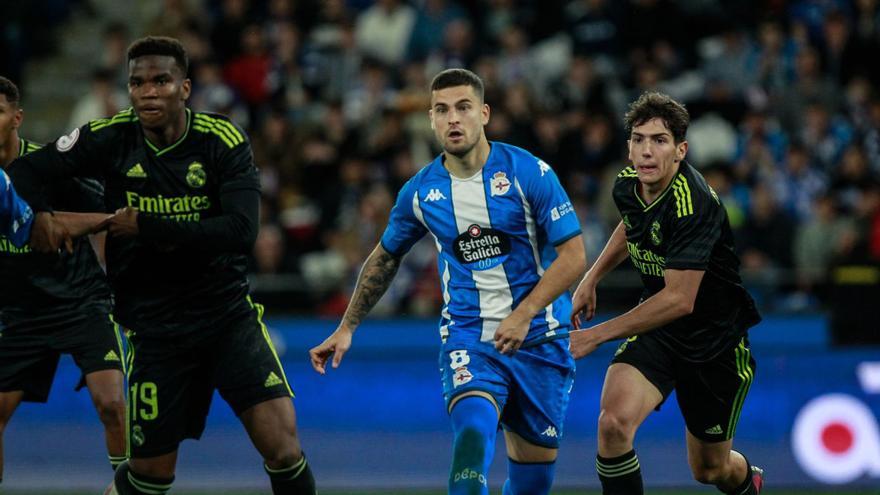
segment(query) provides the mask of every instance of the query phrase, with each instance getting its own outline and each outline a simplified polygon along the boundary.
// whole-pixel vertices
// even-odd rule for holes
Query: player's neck
[[[640,193],[642,198],[646,204],[650,204],[654,201],[667,189],[678,172],[680,168],[680,162],[674,164],[669,174],[661,180],[651,184],[640,183]]]
[[[185,107],[178,117],[170,124],[162,128],[150,129],[143,126],[143,131],[146,137],[152,144],[161,149],[170,146],[179,140],[186,131],[187,123],[187,113]]]
[[[444,165],[450,174],[456,178],[465,179],[469,178],[473,176],[482,169],[488,159],[491,147],[485,137],[482,137],[474,147],[466,154],[460,157],[444,151]]]
[[[20,150],[20,140],[17,132],[12,132],[9,139],[5,142],[3,146],[0,146],[0,168],[6,168],[13,160],[19,156]]]

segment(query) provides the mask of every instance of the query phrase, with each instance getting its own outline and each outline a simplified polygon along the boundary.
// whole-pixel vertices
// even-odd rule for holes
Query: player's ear
[[[188,99],[191,93],[191,81],[189,78],[185,78],[182,83],[182,96],[184,101]]]
[[[685,157],[688,149],[688,145],[687,141],[681,141],[676,148],[676,156],[675,161],[678,162],[682,161]]]
[[[482,107],[481,114],[482,112],[482,117],[481,121],[484,126],[488,124],[491,112],[491,110],[488,104],[484,103]]]

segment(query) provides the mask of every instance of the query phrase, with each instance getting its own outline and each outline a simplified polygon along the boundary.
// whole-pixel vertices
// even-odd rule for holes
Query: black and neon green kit
[[[43,254],[33,252],[28,245],[16,249],[6,238],[0,237],[0,271],[3,275],[0,293],[0,391],[23,390],[24,400],[44,402],[48,397],[60,354],[70,353],[84,375],[106,369],[122,369],[122,351],[115,327],[110,320],[111,298],[109,286],[89,240],[85,238],[75,240],[73,253]],[[103,187],[96,180],[73,178],[48,187],[45,192],[47,200],[55,209],[69,211],[94,211],[103,209]],[[41,146],[20,138],[19,157],[37,150]]]
[[[699,172],[686,162],[681,162],[679,170],[667,188],[648,206],[639,195],[639,182],[635,170],[630,167],[619,173],[613,188],[613,197],[624,223],[630,260],[639,272],[644,285],[643,300],[659,292],[665,287],[664,275],[666,269],[705,271],[692,313],[652,332],[673,352],[685,359],[696,362],[709,361],[724,349],[736,344],[749,328],[761,320],[754,302],[742,285],[738,270],[740,263],[735,251],[734,240],[725,208]]]
[[[630,166],[619,173],[613,188],[613,197],[625,227],[627,247],[632,264],[639,271],[644,287],[642,301],[665,288],[665,269],[704,271],[691,314],[627,340],[619,348],[614,361],[635,365],[667,397],[674,388],[689,430],[697,437],[709,441],[720,441],[732,438],[742,405],[754,375],[755,363],[748,346],[747,330],[761,320],[753,300],[742,285],[738,270],[740,262],[734,250],[734,240],[725,208],[718,197],[698,171],[684,160],[668,186],[650,205],[642,199],[636,170]]]
[[[96,177],[104,181],[106,213],[128,206],[139,209],[137,237],[108,237],[106,253],[108,274],[115,296],[114,318],[131,333],[132,367],[129,377],[132,457],[149,457],[173,451],[183,438],[199,438],[215,387],[238,414],[260,401],[292,394],[265,328],[259,320],[260,308],[249,301],[246,262],[257,236],[260,186],[249,142],[244,132],[224,116],[186,111],[186,130],[172,145],[160,149],[147,139],[134,111],[130,109],[111,118],[93,121],[58,139],[54,144],[19,160],[10,167],[10,175],[36,212],[46,209],[39,187],[72,176]]]

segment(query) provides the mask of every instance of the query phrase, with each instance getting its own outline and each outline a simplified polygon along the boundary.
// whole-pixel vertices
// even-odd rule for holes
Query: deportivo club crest
[[[192,162],[189,166],[186,176],[186,181],[192,188],[199,188],[204,186],[206,182],[206,173],[202,164],[198,162]]]
[[[491,196],[496,196],[503,195],[507,193],[511,185],[510,181],[507,178],[505,173],[500,171],[495,173],[490,181]]]
[[[651,226],[650,232],[650,236],[651,242],[655,245],[659,245],[662,241],[662,234],[660,230],[661,227],[659,221],[654,221]]]

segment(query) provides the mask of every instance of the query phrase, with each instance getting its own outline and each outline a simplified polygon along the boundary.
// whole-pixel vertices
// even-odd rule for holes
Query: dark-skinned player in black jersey
[[[749,347],[747,331],[760,320],[751,297],[741,285],[731,229],[723,204],[698,171],[686,162],[688,113],[681,104],[661,93],[646,93],[631,105],[625,117],[631,166],[619,173],[612,193],[622,219],[603,250],[574,293],[572,320],[576,327],[595,315],[596,287],[601,278],[628,257],[639,272],[645,287],[640,304],[625,314],[584,330],[572,332],[570,346],[574,358],[585,357],[606,341],[624,338],[607,371],[601,397],[596,467],[605,495],[639,495],[644,492],[639,461],[632,444],[637,430],[652,410],[659,408],[674,389],[686,426],[688,461],[695,479],[732,495],[756,495],[763,487],[763,472],[732,448],[737,422],[756,369]]]
[[[81,371],[104,429],[110,463],[114,468],[126,459],[125,410],[121,340],[110,317],[110,290],[95,253],[102,253],[103,234],[96,234],[95,252],[87,238],[71,241],[72,252],[37,253],[27,245],[19,247],[0,235],[0,271],[3,275],[0,285],[0,460],[0,477],[3,469],[2,434],[21,401],[46,402],[61,353],[71,354]],[[23,119],[18,88],[8,79],[0,76],[0,167],[5,168],[12,160],[37,150],[40,146],[19,136],[18,131]],[[103,187],[93,180],[69,179],[48,190],[49,202],[54,208],[87,211],[103,208]],[[90,218],[101,220],[108,215],[97,215]]]
[[[14,163],[9,172],[21,194],[37,212],[48,208],[40,192],[41,186],[72,176],[94,176],[104,180],[106,211],[116,213],[99,227],[109,231],[106,250],[108,275],[115,294],[114,318],[129,332],[131,363],[129,381],[130,461],[121,465],[107,493],[164,495],[172,486],[180,441],[201,436],[215,388],[237,414],[263,460],[275,494],[315,494],[314,478],[299,445],[291,390],[262,319],[263,308],[249,299],[245,262],[257,236],[260,190],[250,145],[243,131],[224,116],[194,112],[185,106],[191,90],[185,49],[175,38],[149,37],[135,41],[128,50],[129,92],[133,108],[111,118],[93,121]]]

